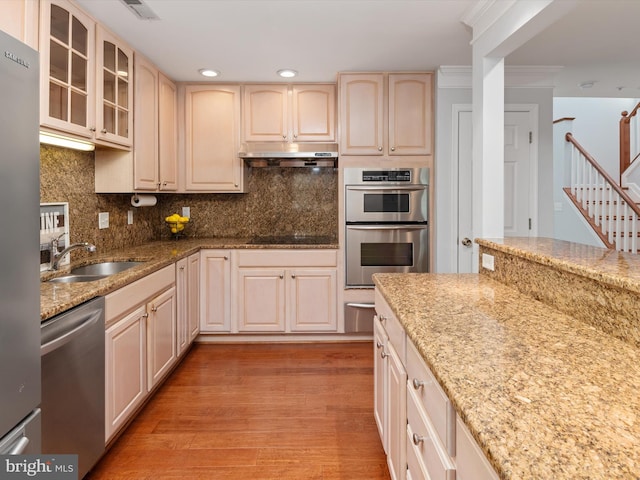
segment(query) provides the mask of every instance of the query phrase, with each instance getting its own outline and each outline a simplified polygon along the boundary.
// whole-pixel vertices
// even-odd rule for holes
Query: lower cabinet
[[[460,418],[456,414],[452,404],[415,346],[406,336],[401,325],[377,289],[375,293],[376,316],[374,322],[374,414],[387,457],[391,479],[424,480],[499,480],[497,475]]]
[[[176,300],[177,322],[177,355],[180,356],[185,353],[199,332],[199,318],[200,254],[196,253],[186,258],[180,259],[176,264]]]
[[[105,333],[106,391],[105,433],[107,442],[123,426],[147,396],[167,374],[176,362],[176,308],[175,265],[170,265],[139,280],[109,294],[105,298],[105,318],[108,326]]]
[[[224,250],[209,249],[200,251],[200,314],[199,327],[201,332],[229,333],[231,329],[231,250]]]

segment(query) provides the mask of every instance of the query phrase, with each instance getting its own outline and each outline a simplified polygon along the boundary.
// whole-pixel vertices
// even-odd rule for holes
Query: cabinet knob
[[[413,440],[414,445],[418,446],[419,444],[424,442],[424,437],[419,435],[416,433],[414,433],[412,437],[412,442]]]
[[[390,354],[388,354],[383,350],[381,353],[381,358],[383,358],[383,359],[387,357]]]
[[[151,310],[151,312],[155,312],[153,313],[157,312],[157,307],[154,305],[152,305]]]
[[[291,274],[291,278],[294,279],[296,278],[296,275],[295,274]]]
[[[424,382],[414,378],[412,382],[413,388],[416,390],[418,390],[424,386]]]
[[[383,344],[378,341],[377,340],[376,345],[377,349],[379,349],[383,347]]]
[[[182,266],[178,268],[182,271],[186,270],[185,269],[185,268],[186,267]]]
[[[284,277],[283,273],[282,275],[281,273],[279,276],[280,279],[283,279]]]
[[[149,314],[148,313],[144,313],[142,316],[142,318],[146,318],[145,319],[149,317]]]
[[[94,127],[90,127],[89,130],[93,132],[97,131],[96,130],[96,128]]]
[[[240,185],[236,183],[234,184],[236,188]]]
[[[167,182],[165,181],[161,184],[166,187],[167,186]]]
[[[390,149],[391,151],[395,151],[395,147],[391,147]]]
[[[293,137],[295,138],[293,139],[297,139],[298,136],[297,133],[294,133]]]
[[[378,147],[378,151],[382,151],[384,149],[381,147],[382,146]]]
[[[228,256],[224,256],[223,258],[224,260],[228,260]]]
[[[106,129],[102,129],[101,132],[102,134],[106,134],[107,132],[107,130]]]
[[[283,139],[285,139],[286,141],[287,135],[282,135]]]
[[[380,314],[378,316],[382,324],[383,323],[388,319],[384,316],[385,315]]]

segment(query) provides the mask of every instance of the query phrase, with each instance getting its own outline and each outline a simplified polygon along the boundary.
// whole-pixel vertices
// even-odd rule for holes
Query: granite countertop
[[[110,276],[104,279],[90,282],[66,283],[54,283],[41,281],[41,322],[97,296],[105,295],[202,249],[338,249],[338,243],[312,244],[252,244],[250,238],[185,238],[177,241],[173,240],[152,242],[141,245],[108,252],[98,252],[81,264],[96,263],[106,261],[143,261],[143,264]],[[41,274],[41,280],[46,280],[55,276],[61,276],[69,272],[69,267],[64,267],[54,274],[46,273]]]
[[[453,403],[456,410],[502,479],[637,479],[640,474],[640,357],[638,349],[498,282],[478,274],[375,274],[375,283]]]

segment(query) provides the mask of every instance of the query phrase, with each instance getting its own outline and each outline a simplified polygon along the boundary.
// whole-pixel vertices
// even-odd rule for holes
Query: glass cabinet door
[[[128,146],[132,146],[132,97],[133,51],[108,32],[97,26],[98,64],[97,101],[96,107],[98,116],[96,138]]]
[[[88,137],[93,137],[93,112],[94,24],[89,17],[64,0],[42,1],[42,14],[41,55],[43,64],[41,68],[42,82],[42,124]]]

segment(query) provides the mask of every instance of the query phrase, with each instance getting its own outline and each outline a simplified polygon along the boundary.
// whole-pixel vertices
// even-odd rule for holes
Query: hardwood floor
[[[197,344],[124,433],[85,479],[96,480],[144,479],[305,480],[347,479],[352,480],[385,480],[390,479],[373,415],[373,357],[371,343],[210,345]]]

